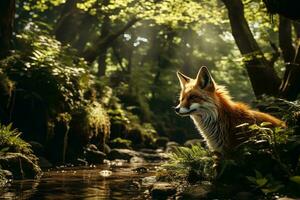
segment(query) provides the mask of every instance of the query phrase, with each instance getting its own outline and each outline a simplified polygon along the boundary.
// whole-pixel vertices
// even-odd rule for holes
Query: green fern
[[[207,180],[211,180],[215,175],[215,173],[213,169],[213,159],[208,150],[205,149],[199,145],[194,145],[190,148],[186,147],[180,147],[176,148],[173,152],[168,155],[170,159],[167,164],[163,165],[163,167],[169,175],[173,176],[174,175],[179,177],[183,177],[187,178],[191,173],[196,174],[200,179]]]
[[[32,152],[30,144],[29,144],[23,140],[19,137],[21,133],[17,130],[16,129],[12,129],[12,124],[6,125],[8,126],[2,125],[0,123],[0,153],[13,152],[22,153],[26,155],[32,155]]]

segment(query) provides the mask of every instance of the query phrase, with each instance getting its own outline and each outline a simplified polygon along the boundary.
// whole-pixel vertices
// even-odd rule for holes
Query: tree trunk
[[[11,46],[11,42],[14,24],[15,4],[15,0],[1,0],[0,3],[0,59],[5,58],[8,54],[9,56],[9,51]]]
[[[80,0],[67,0],[63,7],[61,15],[59,20],[55,27],[54,32],[56,39],[63,43],[70,43],[75,37],[77,33],[76,29],[80,24],[79,25],[80,20],[78,20],[78,17],[79,11],[76,5],[79,1]]]
[[[242,55],[244,56],[246,68],[256,97],[258,97],[263,94],[271,95],[276,96],[278,93],[278,89],[280,84],[280,80],[276,73],[274,69],[266,59],[257,43],[252,34],[244,15],[244,11],[243,4],[241,0],[222,0],[226,7],[227,8],[233,36],[238,47]]]
[[[284,98],[288,100],[295,100],[300,92],[300,64],[299,47],[299,43],[300,29],[299,24],[294,24],[295,29],[296,33],[295,34],[297,38],[297,42],[296,47],[293,46],[292,31],[292,21],[284,17],[280,16],[279,27],[279,43],[282,53],[286,68],[280,87],[280,97]]]

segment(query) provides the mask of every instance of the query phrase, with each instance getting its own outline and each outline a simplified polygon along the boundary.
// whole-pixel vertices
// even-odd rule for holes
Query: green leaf
[[[9,147],[5,147],[1,149],[0,152],[2,152],[3,153],[8,151],[9,149]]]
[[[263,186],[268,182],[268,179],[264,178],[258,178],[260,179],[256,179],[256,183],[258,187],[262,187]]]
[[[256,170],[255,169],[256,178],[263,178],[262,174],[258,171]]]
[[[259,125],[263,127],[266,126],[272,125],[272,123],[268,122],[263,122]]]
[[[293,176],[289,178],[290,180],[291,181],[296,183],[300,185],[300,176]]]

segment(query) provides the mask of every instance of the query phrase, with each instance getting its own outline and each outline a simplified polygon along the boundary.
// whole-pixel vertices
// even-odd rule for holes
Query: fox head
[[[177,74],[180,83],[181,89],[180,98],[179,100],[180,102],[175,108],[176,113],[182,116],[199,115],[206,118],[211,117],[217,118],[217,106],[215,96],[216,85],[211,75],[206,67],[201,67],[195,79],[193,79],[183,74],[178,71]]]

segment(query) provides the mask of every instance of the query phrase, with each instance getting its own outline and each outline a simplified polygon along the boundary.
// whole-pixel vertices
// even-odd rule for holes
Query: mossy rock
[[[30,179],[39,177],[42,173],[42,172],[39,166],[33,161],[26,156],[20,153],[4,153],[6,154],[1,154],[0,159],[0,165],[2,169],[11,171],[14,179]]]
[[[132,141],[130,140],[119,138],[118,138],[111,140],[109,143],[110,147],[113,148],[121,148],[132,149],[131,144],[132,146]]]

